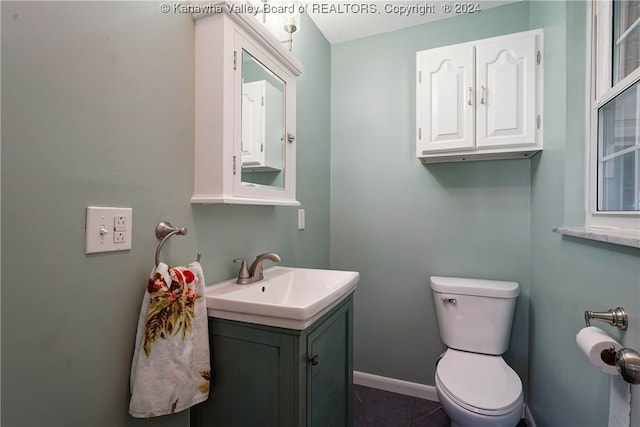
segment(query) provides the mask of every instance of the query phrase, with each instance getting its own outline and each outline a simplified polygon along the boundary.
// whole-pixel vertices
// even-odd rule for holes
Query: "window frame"
[[[613,13],[613,0],[593,0],[589,3],[587,33],[588,40],[587,59],[587,96],[588,101],[586,118],[589,141],[587,145],[586,210],[585,227],[591,228],[609,229],[618,232],[637,234],[640,230],[640,211],[598,211],[598,205],[598,155],[599,151],[598,136],[598,114],[600,108],[640,80],[640,67],[635,70],[612,87],[613,61],[613,51],[612,47],[613,31],[612,23]],[[596,59],[605,57],[609,60],[599,61]]]

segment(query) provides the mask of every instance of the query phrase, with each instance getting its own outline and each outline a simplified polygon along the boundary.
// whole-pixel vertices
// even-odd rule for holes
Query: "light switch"
[[[131,250],[132,220],[132,208],[102,207],[91,206],[86,208],[85,245],[85,254],[93,253],[128,250]]]
[[[305,229],[305,210],[303,209],[299,209],[298,212],[298,230],[302,230]]]

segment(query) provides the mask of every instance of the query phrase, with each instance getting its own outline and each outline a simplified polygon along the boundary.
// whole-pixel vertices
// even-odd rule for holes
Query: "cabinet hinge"
[[[260,151],[263,152],[264,152],[264,145],[265,144],[261,143]]]
[[[421,128],[418,128],[418,139],[421,140],[422,133]]]
[[[541,118],[540,115],[537,115],[536,121],[537,129],[540,129],[541,122]]]
[[[236,175],[236,157],[234,154],[233,159],[233,175]]]
[[[541,52],[539,51],[537,51],[536,56],[536,60],[537,64],[540,64],[541,62]]]
[[[421,83],[422,75],[420,70],[418,73],[418,83]]]
[[[237,70],[237,51],[234,51],[233,65],[233,69],[236,70]]]
[[[261,106],[264,106],[265,104],[264,100],[264,96],[262,96],[261,99]]]

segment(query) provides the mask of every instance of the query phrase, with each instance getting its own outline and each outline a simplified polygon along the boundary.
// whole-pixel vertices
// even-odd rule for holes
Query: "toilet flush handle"
[[[456,298],[445,297],[441,299],[443,300],[441,301],[452,304],[456,304]]]

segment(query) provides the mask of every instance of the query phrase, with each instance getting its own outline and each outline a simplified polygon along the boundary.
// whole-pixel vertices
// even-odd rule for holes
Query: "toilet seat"
[[[515,371],[499,356],[471,353],[452,349],[448,349],[438,364],[436,372],[437,383],[445,394],[458,405],[468,410],[479,414],[496,416],[506,414],[512,411],[523,403],[522,388],[521,380]]]

